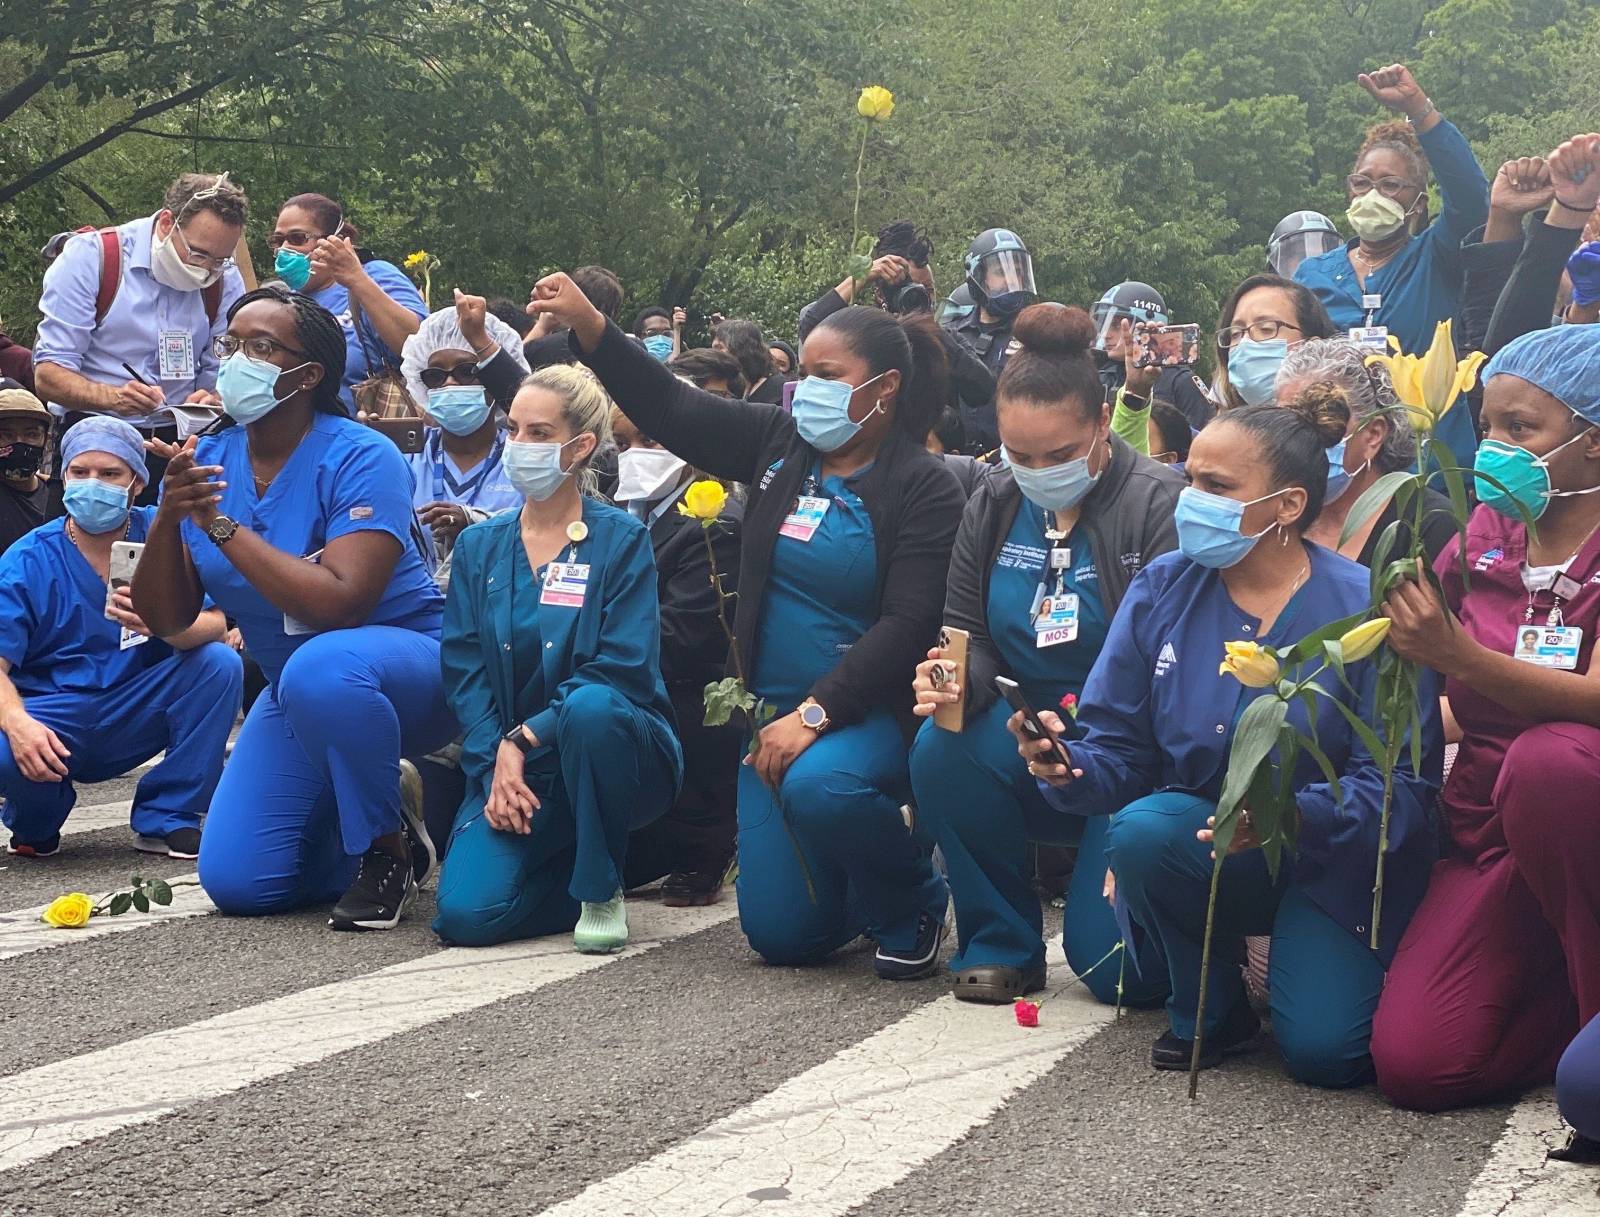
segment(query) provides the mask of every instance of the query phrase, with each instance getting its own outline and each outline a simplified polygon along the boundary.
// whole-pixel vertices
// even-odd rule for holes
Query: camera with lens
[[[922,284],[909,281],[884,290],[882,294],[887,311],[899,315],[922,313],[931,313],[933,309],[932,293]]]

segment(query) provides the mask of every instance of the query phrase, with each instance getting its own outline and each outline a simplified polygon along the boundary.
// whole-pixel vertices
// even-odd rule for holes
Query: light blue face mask
[[[854,393],[866,387],[887,373],[881,373],[854,387],[847,381],[808,376],[797,385],[793,396],[792,413],[798,431],[803,440],[821,452],[830,453],[850,442],[861,431],[861,424],[849,418],[849,409]],[[874,412],[881,408],[881,401],[874,408]]]
[[[86,532],[92,534],[104,534],[122,526],[131,511],[130,488],[117,486],[97,478],[66,480],[63,490],[63,504],[74,523]]]
[[[670,335],[655,334],[645,337],[642,341],[644,347],[648,353],[658,360],[665,362],[670,358],[673,352],[673,341]]]
[[[1326,450],[1329,467],[1324,502],[1331,503],[1341,498],[1349,489],[1354,476],[1346,470],[1344,463],[1348,436]]]
[[[1270,404],[1274,401],[1277,373],[1288,351],[1287,340],[1277,339],[1261,342],[1246,339],[1230,351],[1227,366],[1227,380],[1246,404],[1254,406]]]
[[[570,476],[570,470],[563,469],[561,463],[561,450],[567,445],[550,442],[528,442],[510,441],[504,446],[502,464],[509,481],[525,498],[540,502],[549,499]]]
[[[1002,453],[1019,490],[1028,501],[1043,510],[1051,512],[1066,511],[1077,505],[1091,490],[1099,475],[1089,473],[1087,456],[1038,469],[1029,469],[1015,463],[1002,446]]]
[[[1176,506],[1175,517],[1180,551],[1197,564],[1212,569],[1226,569],[1243,560],[1275,524],[1254,535],[1242,535],[1241,530],[1242,516],[1247,507],[1285,493],[1278,491],[1248,502],[1242,502],[1200,490],[1191,486],[1181,490]]]
[[[216,389],[222,400],[224,411],[237,422],[248,425],[270,413],[282,400],[276,394],[276,385],[281,375],[310,366],[309,362],[287,369],[279,369],[276,365],[251,359],[240,350],[222,362],[217,378]]]
[[[311,275],[311,260],[308,254],[292,250],[286,247],[280,247],[274,258],[274,274],[295,292],[303,290]]]
[[[467,436],[481,428],[489,416],[490,408],[485,389],[481,386],[446,386],[428,391],[426,410],[428,414],[446,431],[456,436]]]

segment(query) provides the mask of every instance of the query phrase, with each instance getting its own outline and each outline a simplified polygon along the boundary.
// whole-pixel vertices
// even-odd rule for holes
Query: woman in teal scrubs
[[[1068,962],[1097,996],[1113,1001],[1123,969],[1109,956],[1120,939],[1115,919],[1103,896],[1105,821],[1065,816],[1047,806],[1005,727],[1011,709],[997,698],[994,676],[1016,679],[1031,706],[1056,709],[1067,694],[1079,696],[1128,582],[1146,562],[1176,547],[1173,512],[1183,477],[1133,451],[1110,431],[1109,410],[1089,352],[1096,330],[1086,312],[1042,303],[1020,313],[1013,331],[1022,348],[1009,358],[998,388],[997,415],[1006,463],[980,485],[958,532],[946,599],[945,625],[969,633],[966,680],[934,683],[935,667],[949,667],[950,654],[936,647],[916,672],[917,714],[929,719],[940,705],[964,704],[964,730],[956,734],[924,723],[910,759],[918,813],[942,845],[956,911],[960,949],[951,962],[958,999],[1004,1003],[1045,986],[1041,906],[1030,879],[1028,843],[1079,844],[1068,897],[1065,938]],[[1127,994],[1136,1000],[1160,996],[1165,977],[1128,968]]]
[[[660,631],[653,549],[644,524],[580,490],[594,481],[588,463],[610,436],[610,400],[589,372],[558,364],[530,376],[514,399],[503,460],[507,475],[525,499],[520,511],[503,513],[465,529],[457,543],[445,619],[442,660],[451,705],[464,731],[461,764],[468,783],[441,878],[435,931],[452,944],[482,945],[572,930],[576,949],[588,953],[619,952],[629,939],[622,887],[629,832],[660,817],[673,803],[681,781],[682,758],[659,665]]]

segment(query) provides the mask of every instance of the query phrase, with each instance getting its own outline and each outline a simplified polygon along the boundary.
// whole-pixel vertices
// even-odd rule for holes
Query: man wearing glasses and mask
[[[113,415],[132,423],[144,436],[181,441],[180,426],[193,430],[192,421],[163,407],[214,403],[218,365],[211,341],[225,331],[227,309],[245,290],[233,257],[246,222],[247,198],[225,175],[185,174],[171,184],[160,211],[113,228],[68,234],[51,242],[39,308],[41,315],[34,355],[37,394],[51,404],[61,431],[88,415]],[[164,463],[157,460],[140,501],[154,503]]]

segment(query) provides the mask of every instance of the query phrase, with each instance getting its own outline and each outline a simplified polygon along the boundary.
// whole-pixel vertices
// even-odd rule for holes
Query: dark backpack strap
[[[209,325],[214,329],[220,310],[223,284],[223,280],[220,276],[216,281],[202,289],[202,297]]]
[[[115,228],[106,228],[99,231],[102,252],[100,277],[95,306],[95,323],[97,327],[103,322],[114,302],[120,287],[121,275],[121,257],[120,232]]]

